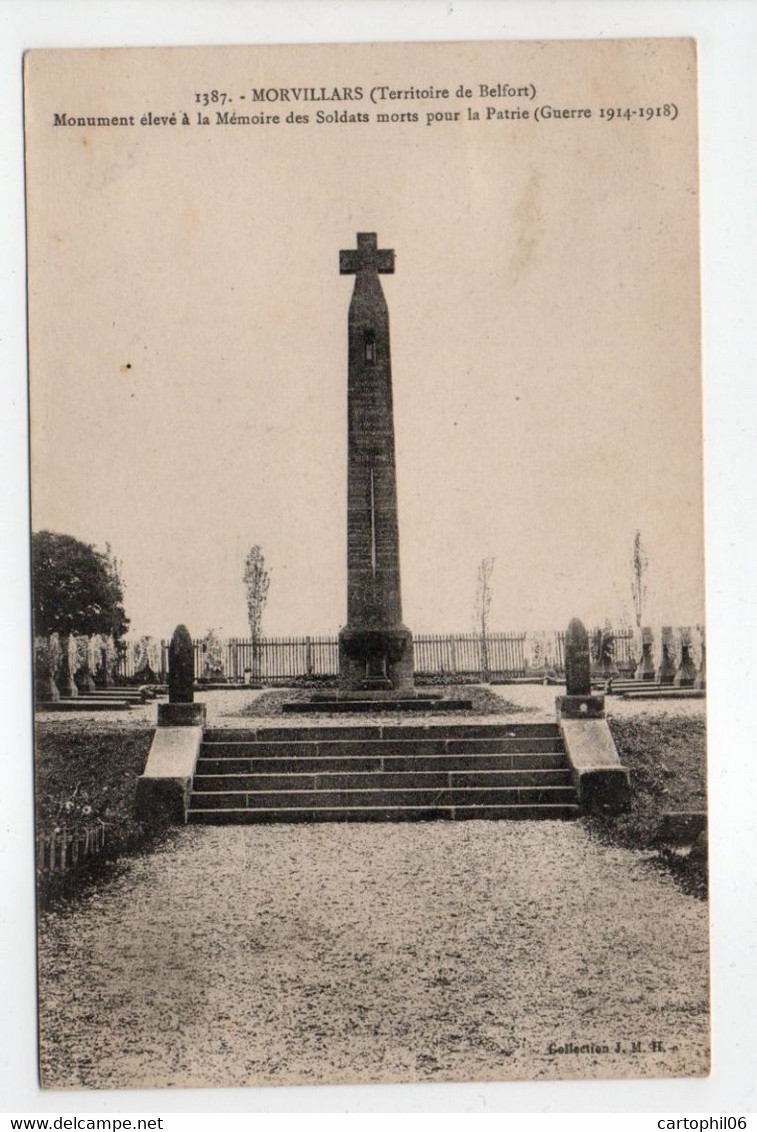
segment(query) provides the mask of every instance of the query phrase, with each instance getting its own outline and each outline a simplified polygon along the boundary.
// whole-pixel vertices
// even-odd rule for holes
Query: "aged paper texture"
[[[37,717],[36,751],[41,1075],[45,1087],[88,1088],[455,1080],[694,1076],[710,1071],[706,884],[705,698],[696,51],[693,40],[641,40],[31,51],[25,60],[32,509]],[[186,626],[188,677],[180,689],[181,647]]]

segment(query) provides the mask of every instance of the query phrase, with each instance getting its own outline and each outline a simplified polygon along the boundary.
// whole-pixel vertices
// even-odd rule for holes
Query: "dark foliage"
[[[112,635],[117,641],[126,632],[129,622],[123,606],[123,591],[116,562],[109,551],[104,553],[70,536],[47,531],[32,534],[32,576],[34,631],[37,636],[46,636],[52,633],[90,635],[95,634]]]

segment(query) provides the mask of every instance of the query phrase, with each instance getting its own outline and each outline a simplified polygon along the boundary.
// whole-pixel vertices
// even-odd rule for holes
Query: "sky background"
[[[247,548],[260,544],[272,574],[263,631],[272,635],[335,632],[346,617],[346,327],[352,280],[338,275],[338,252],[365,230],[396,251],[396,275],[381,278],[390,309],[404,619],[415,632],[471,629],[479,561],[495,556],[490,624],[496,629],[562,628],[575,614],[590,622],[631,617],[630,564],[634,534],[640,528],[650,560],[648,622],[692,623],[703,616],[695,86],[691,44],[497,44],[268,50],[226,49],[213,60],[188,49],[165,55],[110,52],[31,56],[28,77],[30,316],[33,524],[113,548],[121,563],[132,630],[166,637],[180,620],[194,633],[247,633],[242,571]],[[222,86],[236,97],[254,85],[472,86],[506,80],[537,85],[537,102],[556,106],[678,104],[677,122],[446,123],[424,126],[427,102],[380,107],[418,110],[421,124],[65,130],[51,127],[53,113],[194,113],[193,91]],[[529,103],[471,100],[475,108]]]

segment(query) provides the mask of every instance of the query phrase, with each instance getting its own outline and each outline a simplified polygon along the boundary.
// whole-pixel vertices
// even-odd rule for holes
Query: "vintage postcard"
[[[29,51],[25,63],[35,693],[40,1077],[45,1088],[109,1088],[700,1076],[710,1072],[696,43],[685,39]]]

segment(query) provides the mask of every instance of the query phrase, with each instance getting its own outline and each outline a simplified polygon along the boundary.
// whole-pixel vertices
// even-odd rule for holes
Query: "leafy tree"
[[[648,559],[641,538],[641,532],[637,530],[634,538],[632,558],[631,562],[632,574],[631,588],[635,618],[637,629],[641,628],[645,601],[647,592],[647,583]]]
[[[123,605],[123,591],[118,564],[108,545],[104,553],[70,536],[42,530],[32,535],[32,579],[34,632],[41,637],[52,633],[112,636],[117,642],[125,633],[129,624]]]
[[[489,615],[492,595],[491,578],[496,558],[490,556],[482,559],[478,567],[476,603],[476,620],[481,634],[481,664],[483,673],[487,674],[489,669],[488,631],[489,627]]]
[[[248,617],[252,642],[252,671],[255,676],[259,675],[261,661],[259,640],[261,636],[263,611],[267,600],[270,578],[260,546],[256,545],[249,550],[245,560],[243,578],[246,594]]]
[[[270,578],[260,546],[256,545],[250,549],[245,560],[243,582],[245,586],[249,626],[253,642],[257,641],[261,635],[263,611],[267,600]]]

